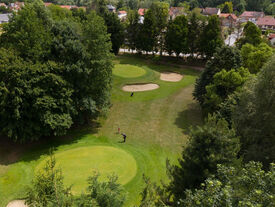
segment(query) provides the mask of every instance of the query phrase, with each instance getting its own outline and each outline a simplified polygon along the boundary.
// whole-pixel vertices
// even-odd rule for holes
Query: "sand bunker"
[[[147,83],[149,84],[134,84],[122,86],[124,87],[122,89],[125,91],[130,92],[134,92],[145,91],[154,90],[160,87],[159,86],[159,85],[151,83]]]
[[[160,79],[164,81],[175,82],[177,82],[181,80],[183,76],[181,74],[170,72],[165,72],[160,74]]]
[[[25,205],[23,200],[13,200],[15,201],[11,201],[7,206],[8,207],[27,207],[27,205]]]

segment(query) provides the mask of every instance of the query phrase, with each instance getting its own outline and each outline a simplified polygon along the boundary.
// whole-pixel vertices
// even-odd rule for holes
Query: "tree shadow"
[[[178,113],[175,123],[179,128],[181,128],[183,133],[188,135],[190,132],[190,127],[193,126],[201,125],[203,124],[202,113],[199,104],[195,103],[191,103],[189,104],[188,104],[186,109]]]
[[[84,135],[97,133],[101,125],[97,122],[93,122],[84,126],[74,126],[68,131],[66,135],[62,136],[57,136],[41,137],[39,140],[26,142],[25,143],[15,142],[8,137],[0,136],[0,165],[9,165],[18,162],[22,161],[26,162],[38,160],[41,156],[49,154],[50,150],[56,150],[59,146],[64,145],[69,145],[78,142]]]

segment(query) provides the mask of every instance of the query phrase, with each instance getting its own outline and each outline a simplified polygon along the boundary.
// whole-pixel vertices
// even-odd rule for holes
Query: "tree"
[[[243,37],[237,42],[237,46],[241,49],[242,46],[247,43],[251,44],[255,46],[256,46],[262,42],[261,34],[261,30],[253,23],[249,21],[248,21],[245,26],[243,31],[244,33],[244,37]]]
[[[32,62],[26,61],[16,55],[15,51],[7,50],[1,47],[0,54],[0,100],[0,121],[1,133],[15,140],[24,141],[37,139],[42,136],[57,135],[64,135],[73,123],[72,116],[75,113],[72,101],[72,96],[73,90],[68,82],[64,80],[62,76],[59,75],[63,69],[63,67],[53,62],[43,63],[45,64],[37,63],[33,64]]]
[[[114,13],[109,12],[104,15],[104,19],[107,27],[107,32],[112,36],[110,36],[112,44],[112,51],[116,56],[118,53],[120,48],[124,41],[124,28],[118,17],[115,13]]]
[[[225,2],[225,3],[221,5],[221,12],[224,13],[233,13],[233,6],[232,2]]]
[[[193,129],[191,131],[188,145],[182,153],[182,157],[179,161],[179,165],[170,167],[171,178],[172,178],[167,190],[173,194],[175,203],[180,199],[184,197],[184,190],[188,189],[192,190],[199,187],[200,184],[208,177],[215,174],[217,170],[217,164],[231,164],[236,161],[238,150],[239,152],[239,139],[236,135],[234,129],[229,129],[228,124],[224,119],[217,119],[216,115],[212,116],[209,116],[204,126]]]
[[[248,68],[251,73],[258,73],[259,71],[262,67],[270,58],[274,53],[274,49],[273,49],[266,44],[267,43],[262,43],[257,46],[253,46],[253,45],[246,43],[248,44],[243,45],[241,51],[242,58],[243,60],[244,66]]]
[[[129,47],[129,48],[133,50],[137,48],[137,41],[140,28],[139,21],[139,16],[137,11],[134,11],[132,10],[128,12],[127,19],[127,28],[126,39],[126,43]]]
[[[203,28],[201,28],[200,19],[199,21],[198,15],[194,10],[189,17],[188,28],[188,35],[187,44],[190,52],[193,58],[195,52],[196,54],[199,50],[199,39],[201,35],[201,30],[202,32]]]
[[[220,20],[219,20],[218,16],[210,16],[208,20],[208,24],[205,26],[200,38],[200,42],[202,51],[201,50],[202,54],[206,55],[206,58],[209,59],[212,57],[216,50],[216,48],[221,47],[223,44],[223,42],[221,34]]]
[[[108,207],[122,207],[125,201],[125,193],[121,185],[117,183],[117,177],[113,175],[109,177],[107,181],[103,182],[99,182],[99,174],[94,174],[88,178],[88,186],[87,190],[82,192],[81,196],[76,196],[72,195],[70,187],[65,187],[63,182],[62,169],[56,168],[56,162],[55,157],[51,154],[49,159],[46,163],[44,167],[40,172],[36,174],[31,186],[27,190],[27,196],[26,203],[31,207],[36,207],[40,206],[47,207],[52,207],[56,206],[61,207],[66,207],[70,206],[75,207],[83,206]]]
[[[227,167],[222,165],[218,165],[217,175],[214,177],[210,177],[201,185],[201,189],[198,189],[193,192],[190,190],[185,190],[186,198],[180,201],[178,206],[191,207],[201,207],[224,206],[274,206],[275,204],[274,196],[275,192],[274,186],[275,178],[275,165],[273,164],[270,165],[270,170],[266,172],[262,169],[262,164],[254,162],[250,162],[240,169],[233,167]]]
[[[249,11],[262,11],[264,9],[263,4],[265,0],[246,0],[247,4],[246,10],[247,9]]]
[[[174,19],[174,20],[169,22],[167,29],[165,40],[165,43],[166,49],[170,55],[172,52],[176,53],[177,57],[181,54],[179,53],[186,53],[188,48],[187,47],[188,24],[187,20],[185,16],[179,16]]]
[[[242,149],[242,153],[244,156],[245,161],[253,160],[262,162],[266,168],[270,163],[275,161],[275,124],[274,120],[275,106],[275,60],[273,56],[270,60],[260,71],[257,77],[249,81],[245,86],[239,96],[239,100],[233,112],[232,119],[238,133],[241,137]]]
[[[206,67],[205,69],[197,80],[196,79],[195,89],[193,93],[194,98],[199,102],[202,107],[204,103],[204,97],[207,92],[206,91],[206,86],[212,83],[214,75],[224,69],[227,71],[231,70],[233,68],[237,68],[241,67],[242,63],[241,56],[239,51],[237,48],[233,48],[228,46],[224,46],[220,48],[219,48],[212,59],[207,62]]]
[[[239,91],[243,85],[250,76],[248,69],[242,67],[238,69],[232,69],[228,71],[224,70],[224,69],[221,71],[215,74],[213,78],[213,83],[210,84],[206,86],[206,92],[205,96],[204,105],[208,112],[214,112],[220,109],[221,103],[225,101],[228,97],[230,95],[237,91]]]
[[[37,61],[41,61],[45,59],[49,55],[50,51],[51,39],[52,39],[50,31],[51,25],[50,16],[45,7],[40,1],[36,1],[33,3],[27,3],[16,15],[12,15],[9,24],[5,24],[3,27],[3,33],[0,39],[1,45],[7,48],[11,48],[17,51],[21,57],[25,59]]]

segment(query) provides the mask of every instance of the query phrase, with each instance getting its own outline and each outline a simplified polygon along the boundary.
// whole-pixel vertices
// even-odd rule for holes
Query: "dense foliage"
[[[42,136],[65,134],[67,129],[74,123],[84,123],[95,117],[109,106],[109,93],[111,85],[111,43],[104,24],[104,20],[92,12],[86,16],[86,20],[77,18],[63,13],[53,12],[54,20],[50,11],[57,11],[46,9],[40,1],[28,4],[11,18],[10,23],[5,25],[0,39],[1,43],[0,70],[1,76],[0,97],[1,101],[0,114],[1,133],[17,140],[23,141],[36,139]]]
[[[245,160],[250,160],[261,161],[266,168],[270,163],[275,161],[275,119],[274,115],[275,111],[275,61],[274,57],[262,68],[257,77],[249,81],[245,86],[239,96],[239,100],[233,112],[233,120],[235,124],[237,132],[241,136],[242,150]]]
[[[218,49],[213,58],[207,62],[206,67],[205,69],[197,80],[196,82],[195,89],[193,93],[194,97],[203,107],[205,99],[205,94],[207,93],[206,88],[209,84],[213,83],[213,79],[214,75],[224,69],[228,71],[232,69],[236,69],[241,67],[242,63],[240,52],[238,49],[227,46],[223,46],[223,47]]]
[[[275,204],[274,196],[275,192],[274,184],[275,182],[275,164],[270,165],[270,170],[266,172],[262,169],[262,164],[255,162],[250,162],[240,169],[236,167],[227,167],[222,165],[218,165],[217,175],[213,177],[208,178],[205,182],[201,184],[202,188],[194,191],[188,190],[185,192],[186,198],[180,201],[178,206],[187,207],[201,207],[224,206],[235,206],[239,207],[244,206],[274,206]]]
[[[123,189],[120,184],[117,183],[117,177],[113,176],[109,177],[108,181],[102,182],[99,181],[99,174],[95,174],[88,178],[88,189],[83,189],[83,193],[79,196],[76,196],[71,193],[70,187],[64,186],[63,182],[62,169],[56,168],[56,162],[55,157],[51,155],[49,160],[46,163],[42,171],[36,174],[31,186],[27,190],[27,194],[26,203],[31,207],[36,207],[40,206],[47,207],[55,207],[53,206],[64,207],[94,206],[103,207],[119,207],[123,206],[125,199],[125,194]]]
[[[176,201],[183,197],[184,197],[184,189],[193,189],[198,188],[203,181],[209,176],[215,174],[217,169],[217,164],[232,164],[237,158],[237,154],[239,151],[239,139],[236,135],[234,129],[229,129],[228,124],[225,120],[216,118],[218,116],[209,116],[207,121],[205,125],[192,130],[189,139],[189,143],[182,153],[182,159],[179,160],[179,166],[172,166],[170,170],[171,175],[172,179],[168,188],[168,189],[174,196]]]

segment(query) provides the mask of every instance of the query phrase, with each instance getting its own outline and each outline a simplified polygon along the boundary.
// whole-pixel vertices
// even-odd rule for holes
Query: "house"
[[[245,11],[240,15],[239,19],[241,23],[243,23],[249,21],[254,23],[255,25],[257,21],[257,20],[262,17],[264,17],[264,12],[249,11]]]
[[[237,21],[237,16],[235,14],[225,13],[221,13],[219,16],[219,17],[221,21],[221,25],[224,27],[231,27],[231,28],[235,26]]]
[[[138,11],[138,13],[140,16],[144,16],[146,11],[148,10],[144,8],[140,8]]]
[[[271,30],[275,31],[275,18],[271,16],[264,16],[266,17],[261,17],[257,20],[256,24],[262,31]]]
[[[53,3],[45,2],[44,3],[45,7],[47,7],[51,5]]]
[[[109,4],[108,6],[107,4],[107,7],[108,11],[116,13],[114,12],[116,12],[116,8],[113,6]]]
[[[271,43],[271,45],[275,46],[275,33],[271,33],[271,35],[270,33],[268,37]]]
[[[206,16],[218,15],[218,17],[221,13],[221,10],[219,8],[215,8],[207,7],[203,9],[202,10],[202,14]]]
[[[6,13],[8,14],[0,14],[0,24],[7,23],[9,22],[9,19],[12,14],[10,13]]]
[[[125,20],[127,16],[127,12],[125,11],[118,11],[118,18],[121,20]]]
[[[0,7],[3,7],[8,8],[8,6],[4,3],[0,3]]]
[[[185,7],[171,7],[169,10],[169,19],[172,20],[176,18],[177,16],[186,15],[184,8]]]
[[[24,6],[24,2],[13,2],[15,3],[10,3],[8,7],[13,11],[17,12],[19,10]]]
[[[68,5],[59,5],[61,8],[70,10],[70,9],[75,7],[76,6]]]

